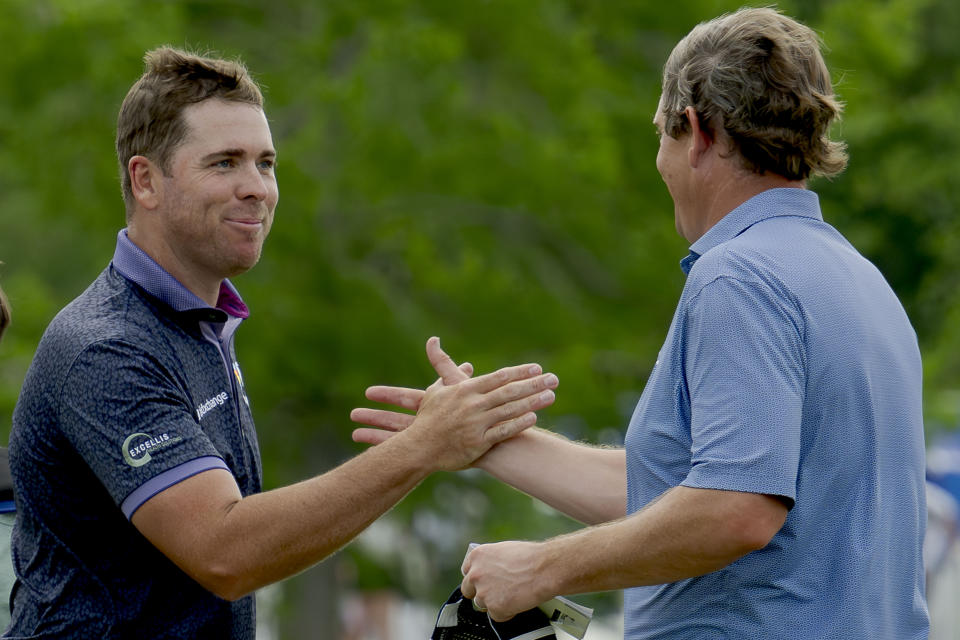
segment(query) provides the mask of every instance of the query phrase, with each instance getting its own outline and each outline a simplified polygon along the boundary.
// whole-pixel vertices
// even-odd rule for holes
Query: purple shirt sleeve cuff
[[[167,470],[154,477],[132,492],[121,504],[121,508],[128,521],[140,506],[151,498],[172,486],[199,473],[212,469],[222,469],[230,471],[226,464],[221,458],[214,456],[203,456],[189,461]]]

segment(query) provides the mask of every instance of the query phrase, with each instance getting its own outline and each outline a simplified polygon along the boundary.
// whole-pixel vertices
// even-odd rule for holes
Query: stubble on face
[[[164,177],[164,232],[167,244],[178,269],[189,279],[200,280],[205,288],[250,269],[257,263],[272,223],[278,192],[273,169],[275,154],[268,124],[262,110],[255,106],[212,99],[187,108],[183,114],[188,126],[188,136],[174,153],[169,174]]]

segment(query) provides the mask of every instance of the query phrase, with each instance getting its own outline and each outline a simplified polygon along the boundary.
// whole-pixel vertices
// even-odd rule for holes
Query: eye
[[[219,160],[212,164],[212,166],[221,169],[226,169],[232,167],[234,163],[233,159],[227,158]]]
[[[262,171],[272,171],[275,167],[275,160],[271,159],[262,159],[258,164],[259,169]]]

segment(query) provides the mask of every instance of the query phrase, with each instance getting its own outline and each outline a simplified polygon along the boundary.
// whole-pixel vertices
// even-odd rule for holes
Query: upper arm
[[[145,501],[133,514],[131,522],[152,544],[186,573],[205,587],[219,595],[222,581],[230,577],[222,558],[228,553],[229,538],[224,536],[224,522],[232,507],[243,498],[232,473],[220,468],[207,470],[180,481]]]
[[[711,498],[726,501],[726,510],[732,521],[736,523],[737,530],[743,543],[749,548],[760,549],[767,545],[785,523],[788,513],[788,508],[781,496],[732,491],[715,492]]]
[[[731,554],[730,560],[767,545],[785,523],[788,512],[787,507],[779,496],[746,492],[695,488],[679,486],[665,494],[684,526],[692,531],[701,530],[719,552]]]
[[[805,348],[796,308],[784,294],[761,282],[720,277],[704,286],[686,309],[684,380],[690,400],[691,469],[685,484],[695,487],[723,489],[782,496],[792,502],[795,498],[797,473],[799,468],[801,421],[806,382]]]
[[[187,475],[203,470],[203,464],[188,469],[184,466],[199,460],[206,460],[206,467],[226,466],[219,452],[201,428],[181,381],[142,346],[118,340],[111,340],[90,344],[77,356],[64,374],[55,419],[60,430],[128,517],[144,499],[181,479],[175,476],[175,469],[185,470]],[[156,484],[161,475],[167,480],[166,484]]]

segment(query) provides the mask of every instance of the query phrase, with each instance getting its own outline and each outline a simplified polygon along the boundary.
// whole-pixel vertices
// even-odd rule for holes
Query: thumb
[[[445,385],[453,385],[468,379],[469,375],[459,368],[449,355],[444,352],[440,345],[439,337],[431,337],[426,344],[426,353],[431,364]]]

